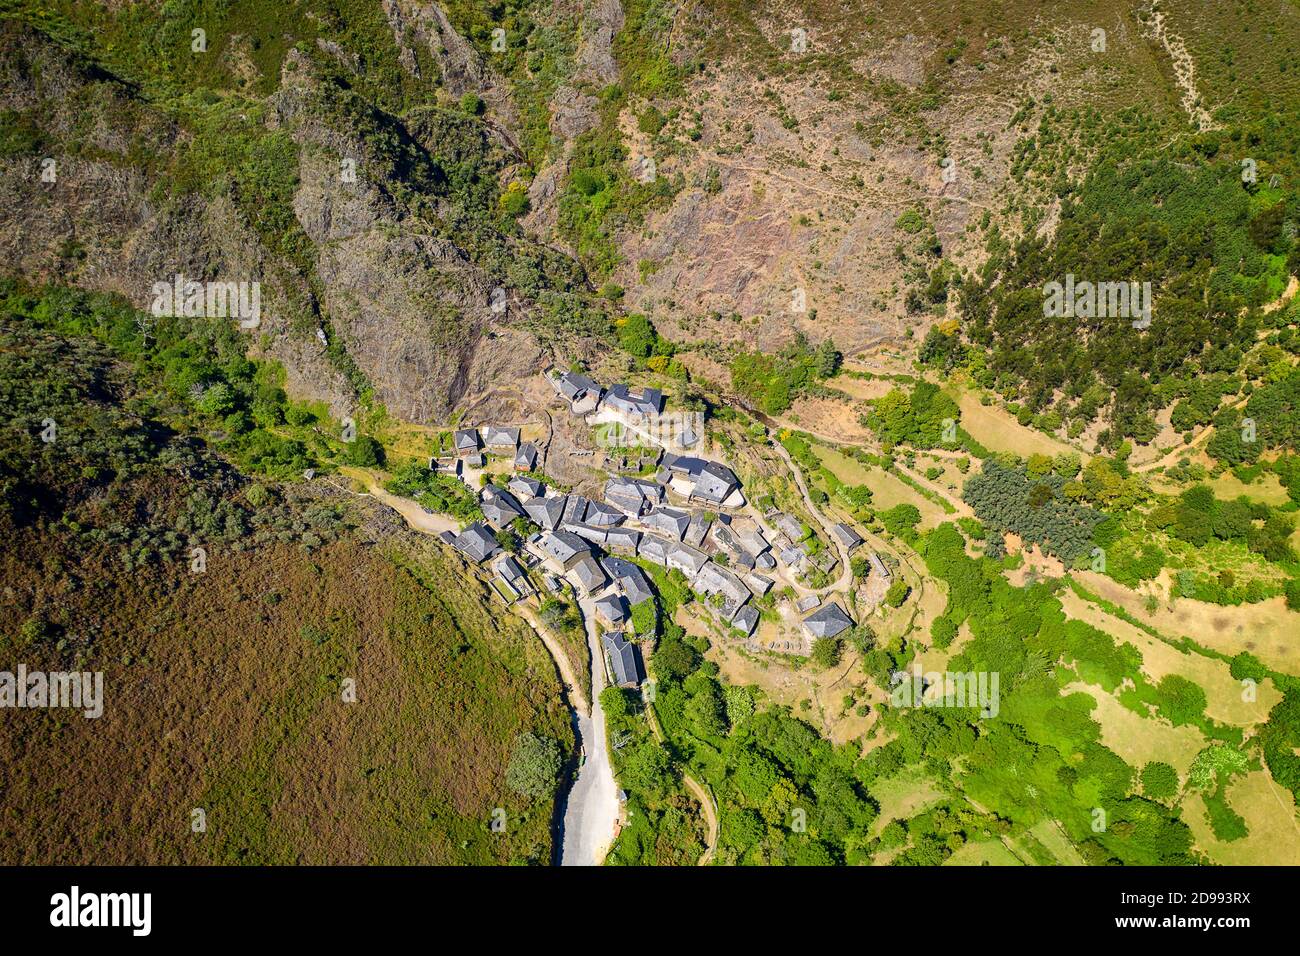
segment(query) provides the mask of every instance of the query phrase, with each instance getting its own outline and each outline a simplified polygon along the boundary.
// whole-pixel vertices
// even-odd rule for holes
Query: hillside
[[[1300,864],[1300,1],[942,0],[924,4],[703,0],[305,0],[275,5],[250,0],[0,1],[0,405],[0,614],[0,661],[104,671],[107,700],[99,720],[43,714],[0,743],[0,833],[10,862],[740,865],[1177,865]],[[946,693],[954,679],[983,681],[980,704]]]
[[[549,863],[552,853],[552,800],[520,796],[505,779],[518,738],[530,732],[572,745],[553,665],[529,630],[486,611],[480,584],[451,575],[447,557],[400,529],[389,516],[331,486],[251,481],[165,417],[166,398],[94,339],[56,334],[83,301],[49,297],[20,319],[11,299],[0,324],[0,391],[13,415],[0,433],[3,455],[0,613],[7,622],[0,645],[8,669],[19,660],[30,670],[103,672],[102,716],[91,719],[58,711],[30,712],[3,734],[0,817],[5,863]],[[488,827],[496,808],[507,813],[504,834]],[[204,832],[193,832],[194,810],[202,810]]]

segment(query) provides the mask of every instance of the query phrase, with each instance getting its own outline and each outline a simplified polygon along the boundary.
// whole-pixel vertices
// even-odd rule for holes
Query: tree
[[[840,645],[837,639],[829,637],[822,637],[814,641],[811,651],[811,658],[815,665],[821,669],[825,669],[835,666],[840,660]]]
[[[376,467],[382,465],[385,460],[384,448],[377,440],[370,436],[357,436],[355,440],[347,445],[346,459],[350,464],[361,467]]]
[[[656,331],[648,318],[641,314],[633,314],[620,321],[618,328],[619,345],[626,351],[639,358],[648,358],[654,353],[658,338]]]
[[[525,732],[516,737],[507,771],[506,780],[508,786],[517,793],[536,799],[548,797],[555,791],[563,759],[563,752],[558,741],[529,732]]]
[[[1172,766],[1165,762],[1147,762],[1141,774],[1143,793],[1152,799],[1164,801],[1174,796],[1177,791],[1179,780],[1177,772]]]
[[[905,582],[901,580],[896,580],[888,589],[884,597],[885,603],[896,608],[900,606],[906,599],[910,591],[910,586]]]
[[[629,695],[625,689],[617,686],[606,687],[600,696],[600,703],[607,717],[614,719],[626,718],[632,712],[633,708]]]
[[[627,755],[619,776],[624,786],[630,790],[654,797],[663,795],[673,781],[671,761],[666,751],[653,741],[646,741],[635,747]]]

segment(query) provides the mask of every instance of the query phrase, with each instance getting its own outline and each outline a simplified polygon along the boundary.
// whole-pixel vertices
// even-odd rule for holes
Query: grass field
[[[516,737],[526,729],[573,746],[552,663],[530,631],[490,613],[475,581],[466,581],[432,543],[411,543],[389,556],[345,540],[308,553],[288,544],[241,552],[213,551],[203,575],[175,565],[132,576],[91,554],[80,561],[46,542],[12,539],[0,552],[3,577],[28,610],[19,611],[16,597],[3,598],[3,618],[12,621],[57,599],[70,647],[30,646],[23,655],[30,668],[68,666],[75,646],[79,668],[104,671],[106,707],[98,721],[68,716],[67,710],[10,713],[0,744],[0,857],[5,863],[118,864],[275,864],[308,863],[471,864],[550,861],[552,800],[523,798],[506,785],[505,772]],[[487,827],[495,807],[507,813],[504,834]],[[206,833],[190,832],[193,809],[206,812]],[[343,679],[355,680],[356,703],[343,701]],[[32,553],[44,554],[45,566],[29,566]],[[62,592],[70,579],[87,584]]]
[[[961,427],[985,447],[994,452],[1009,452],[1024,457],[1037,453],[1052,456],[1064,453],[1077,453],[1085,463],[1090,457],[1069,445],[1033,428],[1022,425],[1008,412],[996,403],[986,406],[981,404],[978,393],[972,390],[949,387],[948,392],[959,403]]]
[[[873,834],[878,835],[888,823],[895,819],[908,819],[930,806],[944,799],[945,795],[932,780],[917,767],[904,770],[895,776],[878,780],[871,787],[871,794],[880,804],[880,813],[873,826]]]
[[[1143,656],[1142,671],[1155,683],[1168,674],[1176,674],[1191,680],[1201,687],[1207,698],[1206,715],[1217,721],[1244,727],[1265,722],[1271,709],[1282,697],[1270,680],[1258,685],[1255,702],[1244,699],[1241,685],[1231,674],[1225,662],[1194,653],[1184,653],[1135,626],[1113,616],[1081,598],[1071,590],[1064,589],[1058,594],[1067,615],[1086,622],[1137,648]]]
[[[942,508],[893,475],[865,464],[825,445],[813,443],[812,449],[824,466],[838,479],[848,485],[865,485],[872,490],[872,507],[879,512],[901,504],[912,504],[921,512],[922,519],[918,527],[926,531],[948,518]]]
[[[1185,725],[1177,727],[1157,718],[1145,718],[1123,706],[1115,697],[1094,685],[1075,682],[1063,688],[1063,693],[1080,692],[1089,694],[1097,702],[1091,716],[1100,724],[1102,743],[1138,770],[1150,761],[1164,761],[1184,775],[1195,758],[1206,745],[1205,737],[1197,728]]]
[[[1024,862],[1014,855],[1000,840],[967,843],[944,862],[944,866],[1023,866]]]
[[[1240,839],[1224,843],[1216,839],[1208,822],[1202,797],[1190,792],[1183,800],[1183,815],[1195,838],[1196,846],[1214,862],[1223,865],[1300,865],[1300,822],[1290,793],[1272,780],[1266,770],[1259,770],[1235,779],[1228,785],[1226,795],[1229,806],[1245,820],[1249,833]]]
[[[1075,575],[1089,591],[1115,604],[1163,634],[1175,639],[1186,637],[1207,648],[1232,656],[1246,649],[1273,667],[1290,674],[1300,675],[1300,648],[1293,636],[1300,633],[1300,613],[1288,610],[1282,597],[1235,607],[1224,607],[1184,598],[1162,603],[1154,613],[1146,611],[1144,596],[1100,574],[1089,571],[1076,571]]]

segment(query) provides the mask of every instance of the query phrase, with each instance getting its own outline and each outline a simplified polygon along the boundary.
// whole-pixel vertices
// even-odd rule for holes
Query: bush
[[[360,467],[376,467],[382,465],[386,459],[383,447],[377,440],[369,436],[358,436],[353,442],[349,443],[345,453],[348,463]]]
[[[840,643],[834,638],[824,637],[818,639],[813,643],[811,651],[811,659],[816,666],[822,669],[833,667],[840,661]]]
[[[525,732],[516,737],[506,776],[507,785],[518,794],[537,799],[547,798],[555,791],[563,759],[563,753],[559,743],[552,738],[539,736],[531,732]]]
[[[1153,799],[1162,801],[1167,800],[1176,794],[1179,782],[1178,774],[1172,766],[1163,762],[1151,762],[1146,764],[1141,774],[1142,787],[1144,795]]]

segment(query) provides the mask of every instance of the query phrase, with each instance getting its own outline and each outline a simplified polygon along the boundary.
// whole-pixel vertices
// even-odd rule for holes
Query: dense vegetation
[[[1026,468],[1005,465],[996,458],[985,460],[981,473],[967,480],[962,496],[972,507],[981,521],[996,532],[1014,532],[1028,544],[1036,544],[1046,553],[1060,558],[1068,567],[1092,549],[1094,531],[1106,519],[1105,515],[1067,497],[1064,492],[1066,479],[1052,471],[1031,477]]]
[[[1232,375],[1256,345],[1258,331],[1270,328],[1276,317],[1265,316],[1259,307],[1277,296],[1300,265],[1300,246],[1281,228],[1293,198],[1268,185],[1243,182],[1239,165],[1218,153],[1241,149],[1215,133],[1158,153],[1145,152],[1139,145],[1147,125],[1136,110],[1116,118],[1117,140],[1103,150],[1074,190],[1061,189],[1060,223],[1053,235],[1030,235],[1003,256],[993,255],[982,271],[961,286],[964,335],[979,348],[978,361],[969,360],[980,381],[1021,402],[1033,415],[1055,412],[1054,422],[1085,425],[1104,415],[1100,444],[1113,449],[1127,436],[1147,443],[1157,434],[1153,414],[1185,392],[1197,418],[1210,411],[1211,397],[1191,384],[1200,376]],[[1127,316],[1045,316],[1043,287],[1050,282],[1064,282],[1068,274],[1090,282],[1150,282],[1155,293],[1151,328],[1137,330]],[[948,362],[954,353],[936,342],[928,352],[931,359]],[[1053,125],[1045,120],[1038,136],[1050,150]]]
[[[731,362],[731,380],[734,391],[754,407],[768,414],[779,414],[787,410],[795,399],[822,380],[835,375],[842,357],[829,338],[814,348],[800,332],[790,344],[776,353],[741,350]]]
[[[35,668],[103,670],[110,692],[103,717],[92,722],[29,710],[0,740],[0,828],[13,835],[4,858],[7,863],[548,863],[559,760],[573,741],[551,663],[522,625],[492,615],[434,544],[389,537],[382,550],[363,544],[352,500],[320,483],[282,483],[263,473],[254,480],[230,464],[249,449],[220,428],[241,407],[252,418],[274,408],[290,419],[297,407],[274,394],[257,409],[261,367],[242,358],[219,325],[154,326],[147,344],[132,312],[111,299],[50,289],[30,293],[7,284],[0,316],[0,398],[11,413],[0,432],[0,618],[0,653]],[[203,398],[221,384],[234,408],[205,407]],[[205,831],[193,833],[191,807],[204,811]],[[249,429],[306,428],[281,421]]]

